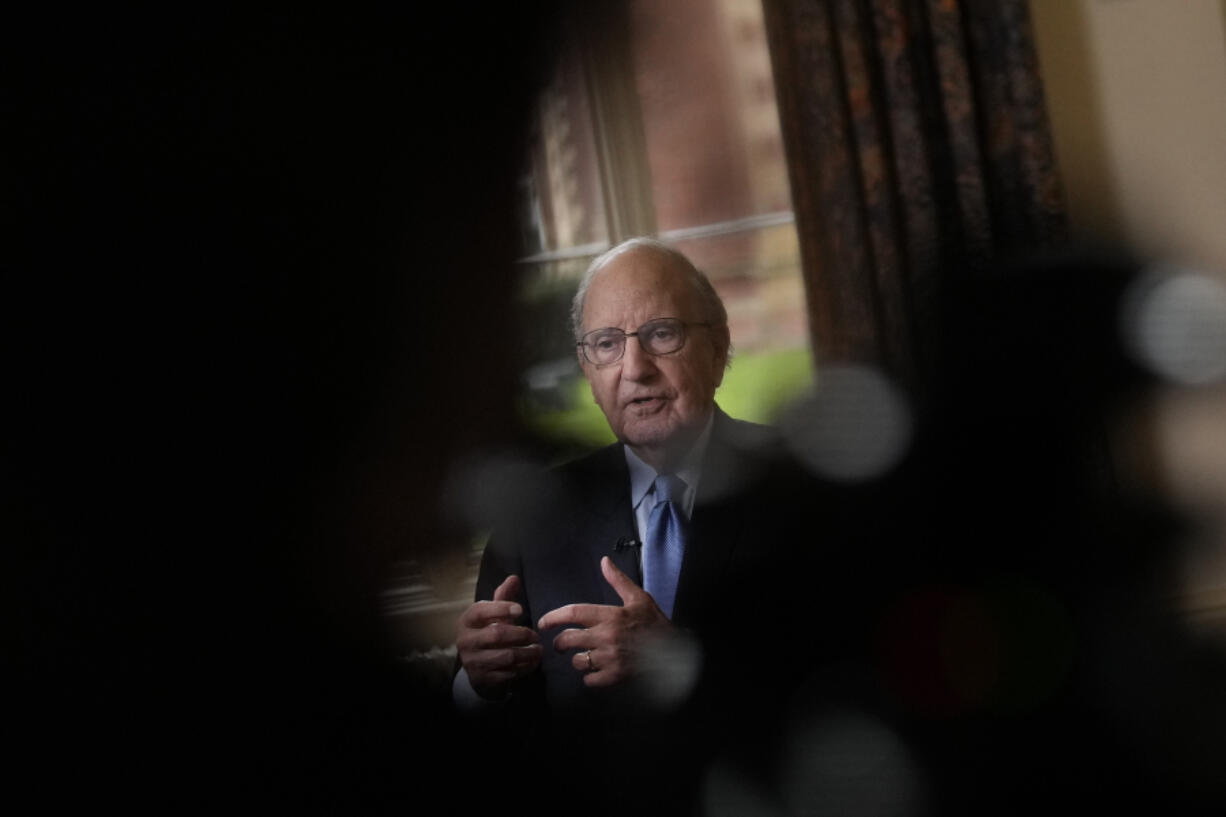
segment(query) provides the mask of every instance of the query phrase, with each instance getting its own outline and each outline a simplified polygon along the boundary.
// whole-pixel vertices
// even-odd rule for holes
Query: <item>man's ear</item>
[[[577,361],[582,372],[585,378],[590,384],[591,380],[589,375],[588,366],[581,347],[576,346],[576,351]]]
[[[722,384],[722,380],[727,366],[731,345],[729,328],[725,326],[712,327],[712,341],[715,357],[715,383],[717,387]]]
[[[600,404],[596,399],[596,394],[590,371],[590,365],[585,359],[581,348],[577,348],[577,358],[580,368],[585,380],[588,384],[594,402],[598,405]]]

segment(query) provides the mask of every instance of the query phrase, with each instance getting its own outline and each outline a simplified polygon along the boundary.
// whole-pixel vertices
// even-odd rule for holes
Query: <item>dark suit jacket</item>
[[[665,789],[670,808],[685,813],[705,772],[728,752],[759,754],[785,713],[790,694],[822,660],[834,660],[847,640],[849,590],[855,586],[839,505],[830,490],[791,463],[773,430],[732,419],[718,408],[694,506],[672,621],[699,645],[699,675],[692,693],[679,705],[657,706],[643,688],[588,689],[570,654],[552,648],[558,629],[541,633],[544,655],[540,671],[519,686],[512,695],[511,728],[528,741],[530,751],[562,757],[583,768],[616,769],[614,788],[627,808],[642,809]],[[550,472],[536,491],[497,531],[483,558],[477,589],[477,599],[488,599],[507,575],[515,573],[524,581],[526,621],[534,625],[545,612],[573,603],[622,604],[599,570],[601,558],[608,555],[626,575],[641,583],[637,550],[617,545],[637,539],[623,447],[617,443]]]

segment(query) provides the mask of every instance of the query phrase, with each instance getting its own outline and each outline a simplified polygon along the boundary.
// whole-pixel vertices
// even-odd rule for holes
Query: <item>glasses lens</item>
[[[585,338],[584,347],[585,355],[590,362],[597,364],[605,364],[614,362],[622,356],[626,339],[625,335],[621,331],[615,330],[598,330],[591,333]]]
[[[680,320],[672,319],[661,319],[649,322],[641,327],[637,334],[645,350],[654,355],[662,355],[677,352],[685,343],[684,325]]]

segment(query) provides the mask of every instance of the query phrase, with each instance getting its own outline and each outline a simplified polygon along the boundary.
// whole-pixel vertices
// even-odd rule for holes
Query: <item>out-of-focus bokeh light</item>
[[[1226,379],[1226,284],[1212,276],[1189,269],[1160,265],[1134,284],[1124,302],[1122,321],[1124,337],[1138,360],[1161,377],[1180,385],[1201,385]]]
[[[973,712],[1013,713],[1032,711],[1046,704],[1067,679],[1076,647],[1070,612],[1051,592],[1033,583],[1017,580],[979,589],[932,586],[917,589],[895,600],[883,618],[877,638],[883,685],[902,708],[927,717],[945,717]]]
[[[713,764],[707,771],[703,785],[703,814],[707,817],[787,817],[787,813],[778,799],[759,782],[750,778],[741,768],[727,762]]]
[[[1220,648],[1226,645],[1226,382],[1210,386],[1172,388],[1159,395],[1148,407],[1148,422],[1156,452],[1156,489],[1183,516],[1184,529],[1177,542],[1177,581],[1184,621],[1195,635],[1211,638]]]
[[[788,813],[799,815],[841,815],[845,817],[906,817],[920,813],[922,806],[922,778],[910,751],[900,737],[877,718],[853,709],[840,708],[800,720],[787,740],[780,768],[781,791]]]
[[[703,661],[701,647],[695,638],[682,632],[676,632],[663,637],[647,638],[642,645],[637,659],[639,674],[636,680],[640,692],[649,704],[659,709],[674,709],[685,701],[693,690],[700,676]]]
[[[1116,436],[1116,448],[1128,455],[1129,477],[1138,479],[1143,490],[1153,491],[1182,515],[1185,529],[1179,538],[1175,579],[1182,619],[1191,633],[1212,639],[1218,646],[1226,642],[1226,590],[1222,583],[1226,573],[1226,277],[1164,262],[1155,265],[1133,283],[1121,307],[1121,332],[1133,358],[1167,382],[1145,403]],[[1136,428],[1148,429],[1138,442]],[[1152,446],[1152,452],[1140,447],[1144,442]]]
[[[812,396],[797,403],[780,418],[779,424],[788,445],[800,460],[821,476],[838,481],[855,482],[882,476],[890,471],[906,453],[912,437],[912,420],[910,411],[900,390],[878,371],[869,367],[853,365],[833,365],[819,368],[817,386]]]
[[[490,453],[468,459],[455,465],[446,479],[441,500],[442,509],[446,517],[472,531],[484,531],[494,529],[555,495],[556,478],[538,464],[527,458],[510,453]]]

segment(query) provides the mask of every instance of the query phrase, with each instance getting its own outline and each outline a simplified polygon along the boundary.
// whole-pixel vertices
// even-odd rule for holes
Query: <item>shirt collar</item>
[[[713,409],[703,429],[675,472],[687,486],[684,506],[691,507],[701,473],[702,460],[711,435],[715,413]],[[622,445],[630,475],[630,483],[632,508],[637,509],[651,489],[658,473],[634,453],[628,445]]]

